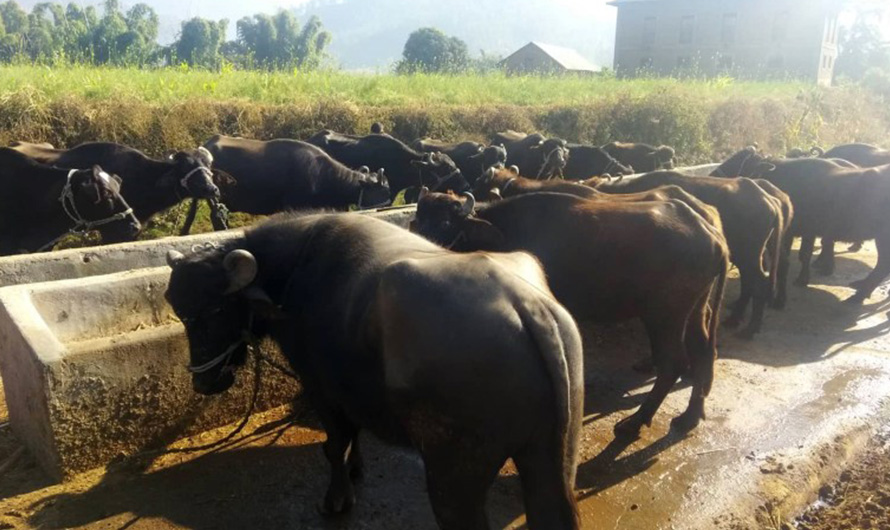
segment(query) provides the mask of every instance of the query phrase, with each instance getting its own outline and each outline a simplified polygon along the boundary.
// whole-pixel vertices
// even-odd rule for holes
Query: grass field
[[[348,102],[364,106],[435,105],[479,105],[490,104],[532,106],[545,105],[587,105],[619,93],[638,97],[660,90],[688,89],[704,99],[737,97],[794,96],[810,87],[801,83],[757,82],[737,82],[730,78],[707,80],[647,79],[628,82],[609,77],[572,77],[568,78],[510,77],[500,74],[477,76],[354,74],[335,72],[285,72],[231,71],[213,72],[175,68],[153,70],[102,68],[83,66],[41,67],[22,65],[0,67],[0,94],[27,90],[50,100],[64,96],[76,96],[92,101],[125,97],[152,103],[170,103],[187,99],[204,98],[246,100],[259,103],[284,104],[305,103],[326,99]]]
[[[372,122],[380,121],[392,135],[407,141],[426,136],[448,140],[486,140],[494,132],[509,129],[540,132],[579,142],[599,144],[617,140],[673,145],[682,166],[721,159],[753,142],[769,153],[782,154],[792,147],[826,146],[854,141],[890,145],[890,107],[882,97],[857,86],[822,88],[800,83],[742,82],[727,78],[708,80],[587,78],[415,75],[234,71],[212,72],[175,68],[159,70],[14,65],[0,67],[0,146],[15,140],[49,142],[62,148],[96,140],[121,142],[156,156],[199,145],[218,133],[262,139],[307,137],[324,128],[357,133],[367,132]],[[183,211],[180,207],[157,219],[146,235],[173,234]],[[209,227],[205,214],[201,213],[197,229]]]

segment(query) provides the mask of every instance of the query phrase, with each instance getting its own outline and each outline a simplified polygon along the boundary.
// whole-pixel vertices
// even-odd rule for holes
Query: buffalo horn
[[[463,215],[467,216],[471,215],[474,211],[476,200],[472,193],[468,192],[461,193],[466,199],[463,205],[462,210]]]
[[[168,250],[166,257],[166,261],[169,267],[173,267],[177,265],[181,261],[185,258],[184,254],[176,250]]]
[[[224,258],[223,265],[229,280],[229,285],[226,291],[226,294],[237,292],[249,285],[256,278],[258,267],[255,257],[248,251],[241,249],[237,249],[229,252]]]

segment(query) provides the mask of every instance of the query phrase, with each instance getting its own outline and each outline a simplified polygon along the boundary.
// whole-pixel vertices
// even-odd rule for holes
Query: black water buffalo
[[[564,171],[564,178],[569,179],[586,179],[593,176],[608,174],[615,176],[622,175],[629,175],[634,173],[634,168],[623,164],[600,147],[568,143],[568,159]]]
[[[827,151],[823,152],[821,148],[814,147],[813,152],[821,158],[830,159],[841,159],[846,160],[860,167],[867,168],[880,166],[890,164],[890,151],[873,145],[858,143],[846,144],[837,146]]]
[[[467,181],[471,185],[489,169],[504,167],[507,160],[507,151],[503,146],[497,145],[484,146],[480,143],[469,141],[451,144],[429,139],[416,139],[410,147],[420,152],[432,153],[437,152],[445,154],[453,160]]]
[[[469,185],[452,159],[442,153],[421,153],[412,149],[402,142],[386,134],[372,134],[365,136],[357,136],[337,133],[329,130],[323,130],[307,140],[307,142],[321,148],[335,159],[353,169],[366,167],[373,171],[384,169],[390,185],[391,196],[393,200],[399,192],[408,188],[425,186],[431,189],[462,191],[469,189]]]
[[[718,307],[711,308],[709,302],[713,294],[719,307],[729,266],[729,253],[722,233],[680,201],[638,203],[589,200],[560,193],[531,193],[492,203],[475,213],[473,196],[462,199],[452,194],[428,193],[420,198],[412,230],[458,251],[494,250],[503,251],[526,250],[540,259],[554,294],[579,320],[616,321],[641,317],[649,334],[657,375],[655,385],[638,411],[615,425],[616,434],[637,436],[643,425],[649,425],[656,411],[681,374],[690,367],[694,388],[686,411],[672,423],[681,430],[693,429],[704,416],[704,401],[712,385],[717,335]]]
[[[359,429],[368,429],[386,441],[416,448],[424,460],[430,500],[439,525],[446,529],[488,529],[484,508],[486,492],[507,457],[513,459],[520,474],[530,529],[573,529],[578,527],[573,490],[584,394],[581,341],[572,317],[552,298],[538,263],[528,254],[454,254],[389,223],[357,214],[284,215],[250,230],[221,249],[205,250],[188,258],[172,251],[167,257],[172,269],[167,298],[187,330],[194,389],[203,394],[218,394],[233,385],[235,367],[244,363],[247,352],[242,336],[269,337],[278,343],[297,374],[328,435],[323,450],[333,470],[324,505],[327,512],[346,512],[354,503],[353,480],[362,465],[358,444]]]
[[[518,167],[520,174],[532,178],[543,180],[562,177],[569,158],[568,144],[563,140],[556,138],[546,138],[538,133],[528,134],[512,131],[497,133],[492,137],[491,145],[503,145],[507,152],[507,159],[510,164]]]
[[[763,156],[758,154],[756,146],[749,146],[734,154],[711,173],[711,176],[724,178],[729,177],[733,178],[740,175],[753,175],[752,168],[764,160]],[[813,263],[813,267],[822,274],[831,275],[834,270],[834,241],[822,237],[822,250],[818,259]],[[762,179],[754,179],[757,183],[787,208],[790,201],[789,196],[777,187]],[[837,166],[850,169],[857,169],[859,166],[847,160],[839,158],[823,158]],[[809,267],[809,260],[807,260],[804,268],[796,281],[797,285],[808,285],[810,276]],[[801,248],[806,249],[812,249],[815,244],[815,236],[806,235],[802,237]],[[856,252],[861,249],[862,241],[856,241],[850,246],[850,251]],[[808,157],[785,157],[789,160],[800,160]],[[821,153],[821,151],[814,151],[814,154]]]
[[[40,148],[40,144],[20,144],[15,148],[43,163],[65,168],[86,168],[97,165],[121,177],[121,192],[127,199],[137,218],[144,224],[154,215],[177,204],[186,198],[209,199],[214,205],[213,226],[218,229],[225,229],[225,219],[216,207],[220,192],[213,180],[225,180],[225,176],[211,170],[212,159],[208,158],[209,153],[200,148],[192,151],[180,151],[163,160],[154,159],[133,148],[113,143],[94,142],[82,144],[67,150]]]
[[[260,215],[266,215],[290,209],[311,208],[330,208],[344,210],[353,205],[363,209],[387,206],[390,202],[390,190],[383,172],[371,173],[353,170],[334,159],[319,147],[300,141],[287,139],[264,141],[216,135],[203,145],[213,155],[213,166],[234,178],[232,185],[220,187],[223,199],[229,210]]]
[[[810,277],[810,265],[815,237],[822,237],[824,241],[859,241],[874,239],[878,250],[878,262],[874,270],[865,278],[852,283],[857,292],[847,300],[852,303],[860,303],[867,299],[877,287],[890,273],[890,205],[890,165],[873,168],[845,168],[829,160],[819,159],[765,159],[755,154],[747,160],[742,169],[744,173],[766,179],[782,189],[791,197],[795,210],[792,233],[802,238],[800,253],[802,268],[796,284],[808,285]]]
[[[820,147],[814,147],[811,152],[819,157],[834,161],[841,165],[845,165],[842,161],[849,162],[857,167],[868,168],[890,164],[890,151],[873,145],[858,143],[837,146],[824,153]],[[813,265],[827,275],[833,273],[834,263],[833,242],[823,238],[822,243],[823,247],[819,257]],[[857,241],[850,246],[849,251],[858,252],[862,247],[862,241]]]
[[[10,143],[9,148],[24,154],[41,163],[51,165],[65,151],[61,149],[56,149],[51,143],[35,143],[17,141]]]
[[[640,173],[649,172],[664,169],[673,169],[675,152],[673,148],[666,146],[657,147],[647,144],[639,143],[612,142],[601,146],[605,151],[625,166],[632,167],[635,172]]]
[[[100,232],[105,243],[111,243],[132,240],[142,227],[120,192],[120,179],[97,166],[82,170],[59,169],[42,164],[25,155],[8,148],[0,148],[0,181],[3,191],[0,195],[0,256],[51,249],[55,242],[68,231],[85,231],[95,229]]]
[[[741,283],[741,295],[734,304],[724,324],[733,327],[737,326],[743,321],[748,304],[753,299],[753,313],[748,325],[740,334],[751,339],[761,328],[766,304],[775,299],[777,305],[783,305],[786,299],[783,276],[787,276],[791,237],[784,232],[783,207],[751,179],[744,178],[726,179],[711,177],[693,177],[670,171],[657,171],[612,184],[607,183],[597,186],[597,190],[609,193],[637,193],[668,185],[678,186],[701,201],[717,209],[719,213],[732,261],[738,267]],[[769,271],[763,269],[763,257],[767,251],[771,258]]]

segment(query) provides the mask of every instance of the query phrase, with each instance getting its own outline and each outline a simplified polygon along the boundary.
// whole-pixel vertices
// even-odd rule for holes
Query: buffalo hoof
[[[737,328],[741,323],[742,319],[734,316],[731,316],[723,320],[722,325],[727,328]]]
[[[632,365],[632,369],[637,372],[642,373],[650,373],[654,372],[654,365],[652,361],[651,356],[643,359],[639,360]]]
[[[830,276],[834,274],[835,270],[834,265],[825,265],[823,266],[818,266],[814,267],[817,273],[821,276]]]
[[[850,283],[849,286],[850,287],[854,289],[859,289],[863,288],[864,280],[858,280]]]
[[[857,293],[852,296],[844,301],[845,304],[853,306],[862,305],[868,297],[868,296],[864,294]]]
[[[671,429],[676,432],[683,433],[687,433],[695,429],[700,423],[702,418],[700,414],[694,411],[687,410],[686,412],[674,418],[671,422]]]
[[[740,338],[746,340],[753,340],[755,336],[759,331],[759,329],[748,327],[735,334]]]
[[[334,516],[344,514],[351,510],[355,503],[355,495],[353,490],[350,486],[349,488],[343,488],[347,491],[336,492],[334,488],[329,489],[324,501],[323,506],[319,508],[320,513],[325,516]]]
[[[633,414],[617,423],[614,428],[614,433],[617,438],[621,438],[625,440],[634,440],[639,438],[640,432],[644,424],[637,414]]]

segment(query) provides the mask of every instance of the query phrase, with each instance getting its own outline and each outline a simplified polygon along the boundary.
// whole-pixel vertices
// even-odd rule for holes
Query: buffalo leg
[[[788,232],[785,236],[781,244],[777,274],[776,289],[775,297],[772,302],[771,306],[776,309],[782,309],[786,306],[787,300],[787,281],[790,268],[790,258],[791,248],[793,244],[793,236]]]
[[[799,274],[794,283],[796,286],[805,287],[809,285],[810,279],[810,265],[814,248],[815,240],[815,236],[805,235],[801,237],[801,246],[799,252],[799,260],[801,264],[801,269]]]
[[[835,244],[834,240],[823,237],[821,241],[822,248],[819,256],[813,265],[820,274],[824,276],[829,276],[833,274],[835,269],[835,255],[834,248]]]
[[[740,285],[740,294],[738,298],[732,305],[729,316],[723,321],[723,325],[730,328],[734,328],[740,325],[743,320],[748,304],[751,300],[754,289],[751,280],[751,272],[747,265],[737,265],[739,271]]]
[[[687,366],[688,362],[683,341],[686,314],[682,320],[678,320],[676,315],[672,315],[672,319],[665,321],[663,312],[660,321],[656,317],[645,322],[651,344],[652,354],[656,367],[656,379],[655,384],[638,410],[630,416],[620,421],[615,425],[614,430],[617,436],[637,437],[643,425],[649,426],[656,412]]]
[[[872,292],[890,275],[890,237],[876,239],[876,244],[878,252],[878,261],[875,267],[867,277],[851,284],[858,291],[846,301],[849,303],[861,303],[871,296]]]
[[[848,252],[855,253],[861,251],[863,247],[863,241],[856,241],[849,246],[847,250]]]
[[[759,263],[757,268],[752,275],[753,293],[753,306],[752,315],[748,325],[745,329],[740,332],[740,336],[744,338],[750,339],[761,330],[766,305],[772,298],[772,285],[769,276],[760,268]]]
[[[685,338],[686,350],[689,358],[693,384],[689,403],[687,409],[672,421],[672,427],[682,432],[688,432],[697,426],[705,417],[704,402],[712,387],[714,375],[714,364],[717,357],[716,342],[709,337],[709,323],[711,318],[716,318],[716,311],[709,310],[709,301],[711,294],[709,290],[692,313],[688,321]]]
[[[558,437],[551,436],[548,430],[547,435],[534,442],[513,457],[520,476],[528,525],[532,529],[577,529],[578,525],[575,515],[576,509],[573,491],[574,487],[574,469],[564,469],[560,463],[564,461],[556,456],[565,450],[559,442]]]
[[[435,444],[439,447],[426,446],[421,448],[426,474],[429,498],[439,527],[444,530],[488,530],[490,526],[485,512],[486,493],[507,457],[479,454],[464,443],[458,442],[451,444]]]
[[[331,481],[325,497],[323,509],[325,514],[336,514],[348,512],[355,503],[355,495],[351,475],[355,463],[360,462],[360,458],[352,454],[358,450],[357,444],[358,430],[341,412],[324,405],[320,406],[316,403],[316,409],[327,435],[327,439],[323,445],[325,455],[331,467]]]
[[[181,237],[189,234],[193,224],[196,217],[197,210],[198,206],[198,199],[193,198],[189,207],[185,222],[180,232]]]

